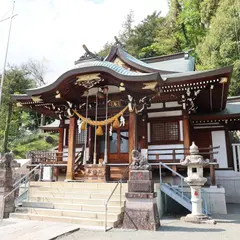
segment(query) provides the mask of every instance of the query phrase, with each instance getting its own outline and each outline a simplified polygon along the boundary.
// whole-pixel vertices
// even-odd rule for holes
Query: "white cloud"
[[[14,18],[13,23],[8,58],[8,63],[13,64],[20,64],[26,62],[30,58],[40,60],[44,59],[47,63],[51,71],[46,75],[47,81],[54,81],[59,75],[73,67],[73,62],[83,54],[82,45],[86,44],[91,51],[98,51],[108,41],[112,41],[114,36],[118,34],[125,17],[132,8],[134,12],[135,25],[142,20],[149,14],[156,10],[166,14],[168,9],[167,0],[104,0],[102,4],[100,0],[16,0],[16,8],[15,12],[19,14]],[[4,59],[9,21],[0,22],[0,69],[2,69]],[[12,7],[12,0],[0,0],[1,9],[0,10],[0,19]]]

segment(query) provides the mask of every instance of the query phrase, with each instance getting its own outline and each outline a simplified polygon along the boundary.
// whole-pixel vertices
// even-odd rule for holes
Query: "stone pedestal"
[[[12,166],[14,166],[14,163],[12,154],[6,153],[3,160],[0,164],[0,199],[1,197],[0,204],[0,208],[1,206],[0,212],[4,218],[8,218],[10,213],[14,212],[15,208],[14,199],[14,193],[5,198],[5,200],[4,201],[3,196],[5,196],[13,190],[13,181]],[[4,209],[4,213],[2,213],[3,207]]]
[[[154,191],[154,186],[152,180],[152,172],[148,170],[130,170],[130,174],[128,184],[128,192],[125,194],[126,198],[126,203],[123,224],[123,228],[131,229],[146,230],[152,230],[156,231],[160,227],[160,223],[157,206],[156,199],[156,194]]]
[[[4,188],[2,187],[0,187],[0,221],[3,215],[3,204],[4,198],[3,200],[4,194]]]

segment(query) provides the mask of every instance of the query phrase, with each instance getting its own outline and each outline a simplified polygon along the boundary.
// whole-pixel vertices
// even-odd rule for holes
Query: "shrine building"
[[[240,172],[240,145],[232,144],[228,133],[240,129],[240,97],[227,98],[233,67],[227,66],[222,68],[196,72],[194,59],[189,52],[185,52],[164,56],[141,59],[137,59],[124,50],[120,43],[116,43],[104,59],[90,52],[85,46],[86,54],[75,62],[75,67],[64,73],[57,79],[50,84],[33,89],[26,89],[26,94],[17,94],[12,97],[19,107],[27,108],[57,120],[52,125],[41,127],[46,131],[59,132],[59,140],[55,163],[66,163],[66,167],[56,168],[55,175],[64,175],[64,179],[70,181],[76,180],[109,182],[119,180],[127,166],[131,163],[131,153],[134,148],[140,150],[153,166],[153,175],[158,176],[159,162],[167,163],[173,170],[183,172],[187,170],[178,164],[188,153],[191,143],[195,142],[204,156],[217,164],[206,168],[209,186],[222,183],[227,173],[234,177],[236,172]]]

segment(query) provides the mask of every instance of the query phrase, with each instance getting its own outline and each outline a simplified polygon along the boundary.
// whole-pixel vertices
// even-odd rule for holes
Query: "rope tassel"
[[[102,136],[103,134],[103,130],[101,126],[98,126],[97,130],[96,131],[96,135],[98,136]]]
[[[120,128],[120,124],[118,118],[114,120],[113,124],[113,128],[118,129],[116,128]]]
[[[86,122],[83,121],[81,124],[81,129],[82,131],[86,130]]]

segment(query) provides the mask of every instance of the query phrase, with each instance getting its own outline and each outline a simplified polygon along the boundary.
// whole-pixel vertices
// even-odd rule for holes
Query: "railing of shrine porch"
[[[171,169],[177,172],[177,168],[181,168],[184,166],[179,165],[181,159],[183,159],[185,154],[189,152],[189,148],[175,148],[159,149],[155,148],[153,149],[148,149],[148,160],[150,164],[153,163],[158,163],[160,162],[168,164],[169,162],[171,165]],[[203,158],[209,158],[209,162],[212,163],[217,162],[217,159],[214,159],[214,154],[218,153],[216,150],[220,148],[220,146],[216,146],[214,147],[210,145],[209,147],[205,148],[199,148],[199,154],[203,156],[205,157]],[[216,164],[211,164],[205,167],[210,168],[211,185],[216,185],[215,174],[215,168],[219,166]]]
[[[47,163],[47,162],[50,163],[56,162],[58,157],[58,153],[55,151],[30,151],[29,153],[28,151],[26,158],[28,158],[32,160],[32,164]]]
[[[232,145],[233,159],[234,167],[234,171],[239,172],[240,172],[240,143],[233,143]]]

